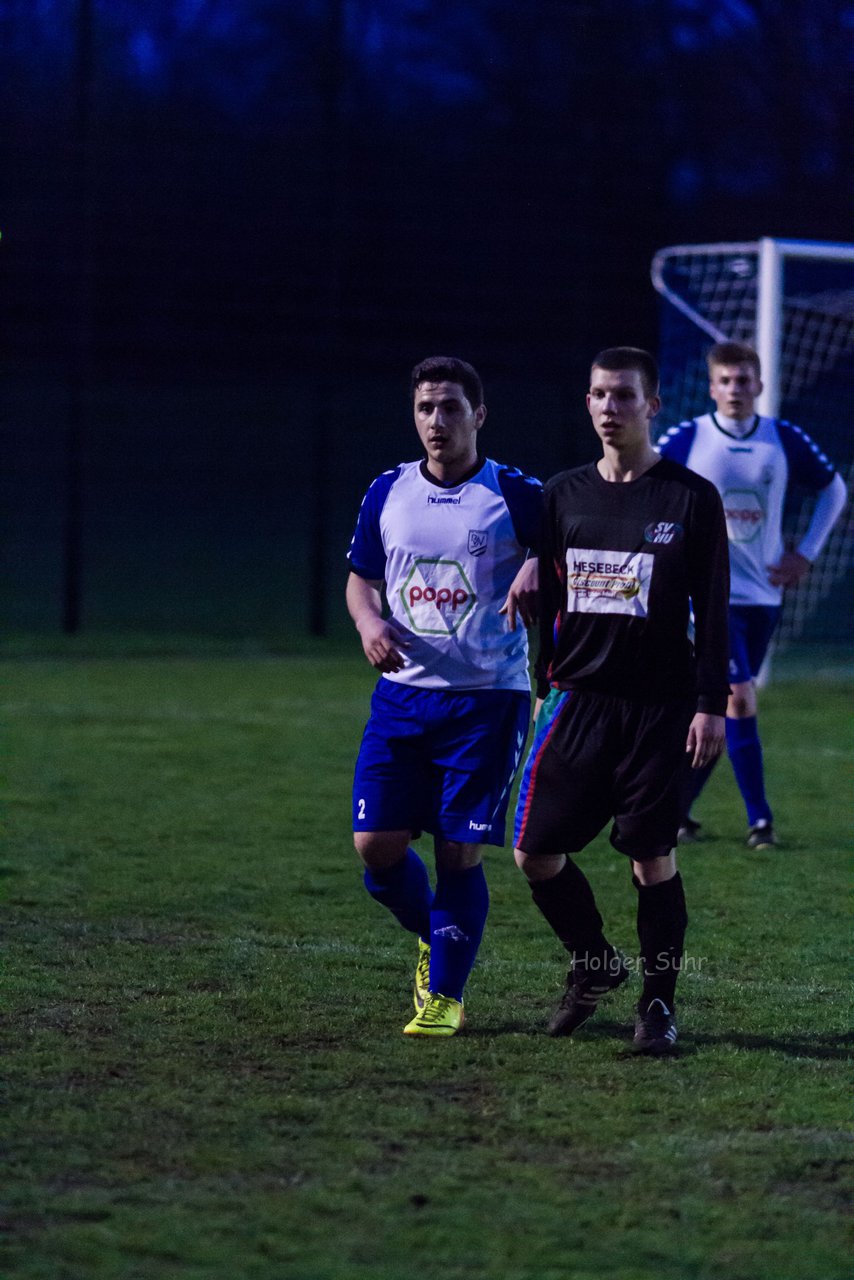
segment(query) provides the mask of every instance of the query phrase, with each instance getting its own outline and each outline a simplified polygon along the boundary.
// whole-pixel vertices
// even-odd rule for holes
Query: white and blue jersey
[[[401,672],[384,674],[383,679],[419,688],[456,690],[499,689],[529,692],[527,635],[522,625],[512,632],[499,610],[528,551],[538,546],[542,499],[540,482],[486,458],[474,474],[455,485],[445,486],[432,479],[423,462],[404,463],[380,475],[367,490],[347,557],[353,572],[370,581],[384,581],[391,617],[412,637]]]
[[[768,582],[768,567],[779,562],[784,550],[782,531],[783,509],[788,486],[793,483],[815,492],[825,489],[834,478],[835,468],[811,438],[798,427],[787,422],[757,415],[753,427],[740,436],[724,428],[712,412],[671,427],[655,445],[661,455],[682,464],[711,481],[721,494],[725,511],[730,555],[731,583],[730,603],[734,605],[780,606],[783,589]]]

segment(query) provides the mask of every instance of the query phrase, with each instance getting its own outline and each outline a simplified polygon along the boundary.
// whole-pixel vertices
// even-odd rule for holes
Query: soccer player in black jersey
[[[611,819],[611,845],[629,858],[638,899],[637,922],[643,981],[633,1040],[636,1051],[655,1054],[672,1052],[677,1038],[674,997],[688,919],[675,855],[685,768],[703,768],[723,751],[727,683],[728,544],[722,504],[714,485],[680,465],[660,458],[650,444],[649,426],[659,408],[657,367],[649,352],[619,346],[600,353],[593,362],[587,406],[603,452],[598,462],[556,475],[545,487],[544,528],[540,554],[540,652],[537,664],[538,712],[534,740],[524,771],[516,817],[516,862],[529,881],[534,900],[572,958],[565,994],[548,1028],[552,1035],[570,1035],[590,1017],[602,997],[629,978],[629,966],[606,938],[590,884],[570,855],[583,849]],[[690,610],[694,615],[693,642],[689,637]]]

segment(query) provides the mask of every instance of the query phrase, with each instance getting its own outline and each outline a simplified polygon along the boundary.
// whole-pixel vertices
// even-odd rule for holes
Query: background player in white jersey
[[[671,428],[656,444],[660,455],[680,462],[713,482],[723,498],[729,542],[731,571],[730,618],[730,694],[726,715],[727,748],[747,813],[747,847],[761,849],[777,845],[772,811],[766,799],[762,751],[758,730],[755,680],[780,617],[783,589],[796,586],[805,578],[846,502],[845,483],[816,444],[799,428],[787,422],[757,415],[754,404],[762,389],[759,357],[753,348],[740,342],[721,342],[712,347],[708,355],[710,394],[717,410]],[[787,490],[792,484],[818,493],[812,521],[796,549],[784,547],[782,524]],[[689,812],[711,772],[715,762],[693,778],[679,838],[684,844],[696,840],[700,825]]]
[[[542,495],[540,483],[478,454],[478,435],[486,415],[480,378],[471,365],[452,357],[432,357],[415,366],[411,380],[415,425],[426,455],[422,461],[402,464],[375,479],[363,500],[350,550],[347,603],[368,660],[380,673],[356,766],[353,796],[354,844],[365,866],[365,887],[420,942],[414,993],[415,1016],[404,1029],[406,1034],[448,1036],[463,1027],[463,989],[475,960],[488,910],[488,893],[481,861],[482,844],[502,845],[509,794],[527,736],[531,705],[526,633],[515,621],[533,622],[536,610],[537,560],[525,558],[538,543]],[[434,895],[425,866],[409,842],[424,830],[434,835],[436,886]],[[390,616],[383,618],[383,586]]]
[[[600,353],[593,362],[587,406],[603,451],[599,461],[558,474],[546,484],[540,566],[540,652],[537,662],[538,698],[543,698],[520,790],[516,816],[516,862],[530,882],[533,900],[573,959],[564,996],[549,1026],[550,1035],[572,1035],[592,1014],[601,998],[629,978],[628,966],[607,939],[590,884],[570,855],[584,848],[612,818],[611,844],[629,859],[637,895],[637,930],[643,964],[643,988],[637,1010],[633,1048],[648,1055],[672,1052],[677,1037],[674,998],[687,922],[685,899],[675,855],[686,753],[699,769],[723,750],[726,698],[728,558],[721,500],[711,483],[654,453],[648,428],[659,407],[657,366],[649,352],[621,346]],[[697,617],[693,646],[687,633],[691,600]]]

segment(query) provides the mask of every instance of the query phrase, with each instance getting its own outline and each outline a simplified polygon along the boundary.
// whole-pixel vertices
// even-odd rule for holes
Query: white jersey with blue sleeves
[[[528,550],[538,546],[542,493],[540,482],[487,458],[473,475],[455,486],[443,487],[428,477],[421,462],[404,463],[376,478],[364,498],[348,555],[352,571],[369,580],[385,580],[390,614],[411,638],[403,670],[383,676],[397,683],[435,689],[507,689],[529,692],[527,635],[520,621],[512,632],[499,610]]]
[[[731,581],[730,602],[739,605],[780,605],[783,590],[768,583],[768,567],[778,562],[783,552],[782,519],[787,487],[793,483],[816,492],[832,482],[836,469],[811,438],[798,427],[784,421],[758,416],[752,428],[740,436],[728,432],[711,412],[669,429],[655,445],[661,455],[683,464],[713,482],[723,498],[730,549]]]

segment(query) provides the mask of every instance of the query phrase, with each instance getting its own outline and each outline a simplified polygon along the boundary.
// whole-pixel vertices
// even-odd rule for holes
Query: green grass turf
[[[507,850],[487,854],[493,912],[467,995],[467,1033],[438,1044],[403,1038],[416,947],[363,892],[348,833],[350,775],[373,680],[354,643],[287,656],[246,653],[98,658],[81,645],[37,659],[20,652],[4,664],[8,815],[2,871],[7,935],[3,1033],[7,1087],[0,1264],[3,1280],[406,1280],[410,1277],[522,1280],[828,1280],[847,1275],[842,1233],[846,1149],[843,864],[847,684],[842,677],[778,682],[761,697],[767,761],[784,849],[756,854],[743,848],[744,818],[727,765],[715,774],[700,812],[710,839],[681,855],[691,918],[681,999],[682,1054],[674,1061],[635,1060],[626,1052],[637,979],[573,1041],[551,1041],[542,1030],[565,973],[564,957],[533,907]],[[601,840],[582,856],[614,940],[634,955],[633,896],[626,863]]]

